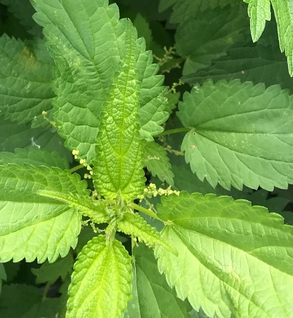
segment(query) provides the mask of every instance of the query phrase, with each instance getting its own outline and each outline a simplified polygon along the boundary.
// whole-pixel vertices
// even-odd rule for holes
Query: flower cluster
[[[167,189],[160,188],[157,188],[155,184],[154,183],[150,183],[149,186],[144,189],[144,194],[138,196],[138,198],[141,202],[145,197],[150,198],[158,196],[156,195],[163,196],[168,196],[172,194],[175,194],[179,196],[180,192],[181,191],[173,190],[172,191],[171,187],[170,185]]]

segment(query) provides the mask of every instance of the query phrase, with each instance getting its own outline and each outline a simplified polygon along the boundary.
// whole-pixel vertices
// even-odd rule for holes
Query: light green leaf
[[[152,174],[153,176],[157,176],[163,182],[165,181],[172,185],[174,184],[173,178],[174,176],[171,169],[171,165],[168,157],[166,152],[164,148],[158,144],[154,142],[145,142],[143,150],[143,163]]]
[[[196,87],[189,93],[185,93],[184,100],[179,106],[179,117],[184,126],[190,128],[183,141],[182,148],[185,152],[186,161],[190,163],[192,171],[202,180],[206,178],[214,188],[218,183],[226,189],[230,189],[231,185],[238,189],[242,189],[243,184],[254,189],[261,187],[270,191],[274,187],[287,188],[288,184],[293,182],[293,155],[292,151],[293,139],[293,101],[286,91],[282,91],[277,85],[266,89],[262,83],[255,86],[248,82],[241,84],[239,79],[231,82],[221,81],[214,84],[210,81],[204,83],[200,88]]]
[[[37,11],[35,18],[38,23],[44,27],[44,34],[47,40],[57,68],[55,73],[54,90],[57,95],[54,105],[56,109],[55,119],[59,127],[59,134],[66,139],[66,145],[70,150],[78,149],[80,156],[86,159],[89,164],[96,156],[97,139],[103,110],[113,87],[113,81],[121,67],[121,60],[125,59],[125,29],[128,24],[119,19],[119,13],[116,5],[108,5],[108,1],[104,0],[93,1],[89,0],[78,1],[73,7],[71,1],[52,0],[49,4],[46,0],[32,1]],[[158,68],[152,64],[152,56],[150,52],[145,52],[145,42],[141,39],[136,42],[136,59],[134,68],[137,69],[138,82],[137,88],[139,96],[140,108],[139,117],[142,137],[151,140],[153,135],[160,133],[163,129],[160,125],[168,118],[168,114],[164,111],[164,89],[162,85],[163,77],[155,75]]]
[[[34,122],[47,126],[50,124],[43,119],[42,111],[47,111],[52,108],[51,101],[54,95],[50,86],[52,78],[52,72],[53,62],[48,53],[44,42],[39,39],[27,43],[11,38],[4,34],[0,39],[0,57],[1,61],[0,84],[0,109],[5,118],[22,123],[30,123],[34,124]]]
[[[69,288],[69,297],[67,305],[67,309],[66,318],[104,318],[120,318],[126,308],[127,303],[131,296],[131,258],[121,243],[116,240],[112,241],[108,241],[101,235],[90,240],[78,256],[78,260],[75,264],[71,284]]]
[[[213,9],[217,7],[223,7],[230,4],[237,4],[240,2],[237,0],[196,0],[198,1],[190,0],[160,0],[159,11],[163,11],[167,9],[172,6],[173,11],[169,21],[172,23],[181,23],[187,19],[191,16],[196,16],[194,15],[200,16],[201,12],[208,9]]]
[[[68,254],[70,247],[75,247],[77,243],[77,237],[80,231],[81,223],[81,214],[71,207],[63,203],[37,195],[36,192],[42,190],[56,191],[62,193],[75,193],[81,196],[88,197],[87,183],[81,181],[78,174],[71,175],[69,171],[63,171],[57,168],[26,166],[20,166],[12,164],[0,166],[0,184],[1,188],[0,197],[0,217],[1,221],[0,234],[0,262],[6,262],[12,259],[16,262],[25,258],[28,263],[36,259],[40,262],[44,262],[47,258],[49,262],[54,262],[59,256],[63,257]]]
[[[51,286],[60,276],[63,281],[65,280],[65,279],[72,271],[74,261],[73,256],[70,252],[65,258],[60,258],[55,262],[51,264],[47,262],[43,264],[38,268],[32,268],[32,273],[37,276],[36,277],[36,283],[38,284],[45,283],[49,283]]]
[[[164,275],[160,274],[157,267],[157,263],[153,255],[153,251],[143,245],[139,245],[139,247],[135,247],[133,251],[134,260],[133,265],[133,286],[132,290],[133,298],[128,304],[127,312],[125,314],[124,318],[159,318],[163,317],[168,318],[183,318],[190,317],[188,313],[191,309],[187,301],[185,303],[178,298],[177,299],[175,290],[170,288],[167,283]]]
[[[55,191],[47,190],[38,190],[36,193],[41,196],[43,196],[55,200],[62,202],[75,209],[79,211],[82,215],[90,218],[94,222],[98,224],[100,223],[104,223],[108,222],[109,217],[109,213],[107,211],[107,203],[103,200],[95,200],[89,197],[81,196],[76,193],[63,193]]]
[[[250,18],[250,26],[251,34],[253,42],[255,42],[259,39],[263,32],[265,27],[266,21],[271,21],[270,0],[243,0],[244,2],[248,4],[248,15]]]
[[[14,163],[19,165],[30,164],[36,166],[53,166],[58,167],[64,169],[68,169],[69,167],[68,161],[60,156],[57,152],[52,152],[45,149],[40,149],[37,147],[31,147],[24,149],[15,149],[15,153],[7,152],[0,152],[0,163],[1,165],[10,163]]]
[[[2,280],[6,280],[7,278],[4,266],[1,262],[0,265],[0,293],[1,295],[2,287]]]
[[[229,6],[222,9],[218,8],[213,10],[206,11],[201,15],[196,17],[192,16],[179,25],[175,37],[176,43],[175,47],[179,55],[186,58],[183,70],[183,75],[192,73],[201,68],[209,66],[211,64],[211,60],[226,55],[227,48],[233,44],[243,39],[241,32],[247,28],[248,24],[246,12],[242,6],[237,6],[231,7]]]
[[[104,110],[100,133],[98,139],[98,145],[97,156],[94,162],[93,179],[97,189],[101,194],[107,198],[116,198],[117,196],[127,200],[135,199],[138,195],[142,193],[144,186],[144,177],[142,159],[141,141],[139,135],[138,115],[137,117],[139,100],[137,95],[138,89],[138,82],[135,70],[136,46],[136,35],[131,24],[125,21],[128,26],[126,28],[128,35],[125,39],[125,56],[122,62],[121,69],[114,80],[113,85],[110,91],[109,98]]]
[[[122,219],[118,223],[118,230],[126,234],[131,235],[137,237],[141,241],[143,241],[146,245],[150,247],[154,247],[157,245],[163,246],[165,248],[172,250],[170,246],[163,241],[160,237],[160,235],[155,228],[149,225],[139,214],[135,213],[125,212]]]
[[[293,6],[291,0],[278,1],[280,0],[242,0],[248,4],[248,14],[250,18],[251,27],[250,28],[253,41],[257,41],[262,34],[265,26],[266,20],[270,20],[271,13],[270,12],[270,5],[272,4],[273,9],[277,24],[278,31],[279,41],[281,52],[285,52],[287,59],[289,72],[290,76],[293,76],[293,39],[292,41],[293,33]]]
[[[203,196],[197,193],[190,195],[184,192],[177,196],[173,195],[162,199],[162,205],[157,206],[158,214],[167,224],[162,233],[162,238],[177,249],[178,257],[159,247],[155,248],[159,270],[165,273],[169,286],[175,286],[178,297],[183,299],[187,297],[196,311],[201,306],[209,317],[230,317],[231,311],[239,317],[290,317],[292,313],[292,307],[293,297],[291,291],[293,280],[292,260],[293,250],[292,244],[293,236],[293,228],[283,224],[283,219],[280,215],[273,213],[269,214],[265,207],[253,206],[246,200],[234,200],[230,197],[217,197],[213,195]]]
[[[50,318],[57,317],[60,306],[59,299],[57,298],[47,298],[43,299],[43,292],[40,288],[31,286],[16,284],[12,284],[3,286],[3,291],[0,297],[1,306],[0,309],[0,316],[4,318],[38,318],[43,317]]]

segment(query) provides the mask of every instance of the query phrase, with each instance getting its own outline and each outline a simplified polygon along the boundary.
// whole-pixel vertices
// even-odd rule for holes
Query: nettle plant
[[[141,7],[142,2],[121,1],[122,12],[131,14],[133,23],[127,18],[120,18],[118,6],[105,0],[35,0],[31,2],[1,0],[9,16],[15,15],[28,31],[28,40],[22,40],[3,34],[0,40],[1,67],[0,76],[1,111],[0,198],[0,278],[3,284],[0,305],[0,317],[175,317],[293,317],[293,230],[278,213],[269,213],[266,207],[251,204],[248,200],[281,212],[289,201],[281,195],[293,180],[293,116],[292,81],[288,73],[286,60],[279,50],[275,22],[271,22],[260,39],[266,20],[270,20],[270,1],[244,0],[248,5],[238,1],[161,0],[158,14],[154,1]],[[293,19],[289,1],[272,1],[281,49],[288,57],[289,74],[293,74],[292,57]],[[27,285],[32,281],[19,279],[27,267],[35,276],[37,285]],[[152,16],[168,19],[169,30],[156,20]],[[254,43],[250,40],[248,15],[251,19],[251,32]],[[54,288],[58,288],[57,297],[49,297]],[[163,86],[164,77],[166,73],[167,86]],[[169,46],[163,49],[165,39]]]

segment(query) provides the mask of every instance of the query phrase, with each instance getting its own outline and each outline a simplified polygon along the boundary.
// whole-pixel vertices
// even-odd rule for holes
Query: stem
[[[48,281],[47,284],[45,286],[43,293],[42,301],[45,301],[46,297],[47,299],[47,294],[49,290],[50,286],[50,284]]]
[[[72,173],[77,171],[85,167],[84,165],[80,164],[70,169],[71,174]]]
[[[154,212],[149,209],[147,209],[132,202],[129,205],[130,207],[139,211],[145,214],[162,222],[163,222]]]
[[[176,133],[187,132],[191,130],[188,128],[182,127],[184,128],[179,128],[167,130],[163,132],[157,136],[155,137],[161,137],[159,136],[174,134]]]

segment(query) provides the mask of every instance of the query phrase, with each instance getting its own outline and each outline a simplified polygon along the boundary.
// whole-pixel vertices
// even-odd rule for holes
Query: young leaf
[[[231,82],[221,81],[214,84],[210,81],[205,82],[200,88],[196,87],[189,93],[185,93],[184,100],[179,106],[178,116],[185,127],[189,127],[190,131],[186,135],[182,144],[182,148],[185,152],[186,161],[190,164],[192,170],[202,181],[205,177],[214,188],[218,183],[226,189],[230,189],[231,185],[238,189],[242,189],[243,184],[254,189],[261,187],[270,191],[275,186],[281,188],[287,188],[288,184],[293,182],[293,175],[292,171],[293,159],[292,147],[293,143],[293,107],[292,98],[286,91],[282,91],[278,86],[272,86],[266,89],[261,83],[255,86],[248,82],[241,84],[239,79]]]
[[[59,134],[67,140],[65,144],[70,150],[78,149],[81,157],[86,158],[89,164],[96,156],[97,138],[103,109],[109,97],[110,91],[113,87],[113,80],[117,78],[117,72],[121,67],[120,61],[125,59],[125,27],[129,24],[119,21],[119,15],[117,5],[108,5],[108,1],[104,0],[93,1],[89,0],[80,0],[73,7],[71,1],[52,0],[49,4],[44,0],[33,0],[33,4],[37,12],[35,16],[36,21],[44,27],[44,34],[50,46],[57,69],[55,73],[56,79],[53,85],[57,98],[54,102],[56,110],[55,119],[59,127]],[[145,42],[141,39],[136,42],[136,59],[134,68],[137,68],[137,74],[139,83],[137,87],[140,101],[140,111],[139,115],[142,137],[151,141],[153,135],[160,133],[163,129],[160,125],[168,118],[168,114],[164,111],[164,89],[161,85],[164,78],[155,75],[158,69],[152,62],[152,56],[150,52],[145,52]]]
[[[1,61],[0,84],[0,109],[5,118],[22,123],[33,123],[39,121],[44,125],[50,125],[43,118],[42,111],[47,111],[51,109],[51,100],[54,95],[51,89],[50,84],[52,77],[52,72],[53,62],[48,54],[47,49],[43,41],[37,40],[26,44],[19,40],[11,38],[4,34],[0,39],[0,57]]]
[[[165,273],[168,283],[171,287],[175,286],[178,296],[183,299],[187,297],[193,307],[198,310],[201,306],[209,317],[230,317],[231,312],[240,317],[291,317],[293,297],[291,291],[293,282],[292,251],[293,228],[283,224],[283,219],[280,215],[273,213],[269,214],[265,207],[253,206],[246,200],[234,201],[231,197],[210,195],[203,196],[197,193],[190,195],[184,192],[177,196],[173,195],[162,199],[162,205],[157,206],[159,217],[166,221],[166,226],[162,232],[162,238],[178,250],[178,258],[162,247],[155,248],[159,270]]]
[[[106,318],[111,317],[116,318],[120,317],[124,311],[131,296],[131,258],[123,246],[120,241],[115,240],[111,242],[106,240],[105,236],[101,235],[90,240],[78,256],[78,260],[75,264],[71,284],[69,288],[69,297],[67,305],[67,311],[66,318],[80,318],[84,317],[91,318]]]
[[[71,207],[62,202],[54,201],[36,194],[37,191],[44,190],[56,191],[62,193],[75,193],[83,197],[88,197],[88,192],[86,183],[81,181],[78,175],[72,175],[67,171],[63,171],[57,168],[26,166],[20,166],[13,164],[0,166],[0,184],[1,188],[0,197],[0,217],[1,221],[0,234],[0,262],[6,262],[12,259],[16,262],[24,258],[29,262],[33,261],[37,258],[38,262],[44,262],[47,258],[49,262],[54,262],[59,256],[64,257],[68,252],[70,247],[75,247],[80,230],[81,214]]]
[[[143,241],[146,245],[150,247],[154,247],[157,245],[163,246],[164,248],[171,249],[171,247],[162,240],[161,240],[159,232],[155,228],[151,226],[137,213],[133,213],[125,212],[122,219],[118,223],[118,230],[126,234],[131,235],[137,237],[141,241]]]
[[[217,8],[217,9],[206,11],[200,16],[196,18],[192,16],[180,24],[176,32],[176,49],[179,54],[187,59],[186,60],[183,71],[183,75],[195,72],[196,70],[210,65],[212,59],[225,55],[228,47],[244,38],[241,32],[248,27],[247,16],[242,6],[229,7],[222,9]]]
[[[15,153],[7,152],[0,152],[0,164],[2,165],[8,163],[14,163],[19,165],[30,164],[36,166],[42,166],[40,165],[49,166],[53,166],[58,167],[62,169],[68,169],[69,167],[68,161],[64,158],[60,156],[57,152],[51,152],[44,149],[38,149],[38,147],[32,147],[25,149],[15,149]]]
[[[143,150],[143,163],[146,168],[151,172],[153,176],[157,176],[163,182],[165,181],[172,185],[174,184],[173,178],[174,176],[171,169],[171,165],[168,157],[166,152],[164,148],[158,144],[154,142],[145,142]]]
[[[128,304],[127,311],[125,314],[124,318],[159,318],[163,317],[174,318],[182,318],[189,317],[188,313],[191,309],[187,301],[184,302],[178,298],[177,298],[175,290],[170,288],[167,283],[164,275],[160,274],[157,267],[157,263],[154,257],[152,250],[141,244],[140,243],[139,247],[135,247],[133,251],[134,260],[133,265],[133,275],[132,290],[133,298]]]
[[[144,183],[141,154],[141,141],[139,136],[138,115],[138,107],[139,101],[137,93],[138,83],[135,69],[136,47],[136,35],[131,24],[125,21],[127,25],[125,28],[127,35],[125,39],[125,56],[122,61],[122,66],[115,78],[103,114],[102,122],[98,140],[98,147],[97,156],[94,163],[95,166],[93,178],[97,189],[101,194],[107,198],[114,198],[118,195],[123,199],[131,200],[136,198],[143,191]]]

